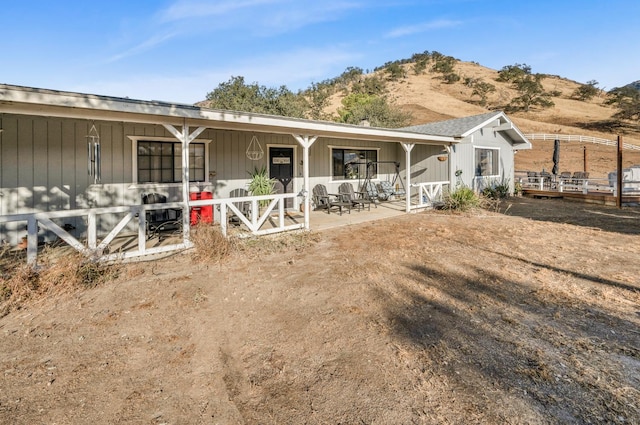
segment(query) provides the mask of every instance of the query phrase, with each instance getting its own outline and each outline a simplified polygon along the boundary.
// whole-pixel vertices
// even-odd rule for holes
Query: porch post
[[[309,195],[310,193],[309,170],[309,149],[314,142],[316,141],[318,136],[309,136],[293,135],[293,136],[303,148],[303,166],[304,200],[303,198],[304,206],[304,224],[305,230],[310,230],[310,199]]]
[[[183,208],[183,240],[185,244],[189,243],[190,226],[189,213],[189,144],[199,136],[207,127],[199,127],[190,134],[189,133],[189,127],[185,122],[182,128],[182,131],[177,130],[173,125],[167,124],[163,124],[164,127],[182,143],[182,194],[184,207]]]
[[[406,155],[406,168],[405,166],[406,175],[405,179],[406,183],[406,196],[405,194],[406,202],[406,211],[408,214],[411,210],[411,150],[415,147],[415,143],[401,143],[401,145],[405,151]]]

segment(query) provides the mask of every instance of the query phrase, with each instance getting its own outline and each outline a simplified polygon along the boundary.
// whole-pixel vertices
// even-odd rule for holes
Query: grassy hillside
[[[495,109],[503,109],[517,94],[509,83],[497,81],[498,71],[470,62],[456,62],[455,71],[462,78],[457,83],[446,84],[440,74],[427,69],[423,75],[415,75],[411,64],[404,64],[407,76],[397,81],[389,81],[389,98],[413,116],[411,124],[418,124],[483,113]],[[559,93],[551,99],[556,105],[547,109],[535,108],[528,112],[509,113],[510,117],[524,133],[537,133],[590,136],[607,139],[616,140],[618,134],[622,135],[625,143],[640,145],[640,130],[637,126],[620,128],[612,125],[612,116],[617,109],[604,104],[606,93],[602,92],[590,101],[575,100],[571,95],[582,84],[556,76],[549,76],[542,81],[546,91]],[[615,148],[574,142],[562,142],[561,169],[568,171],[582,171],[585,146],[587,153],[587,170],[594,175],[602,176],[615,168]],[[518,153],[516,160],[517,170],[537,170],[552,168],[551,155],[553,142],[534,141],[532,150]],[[495,86],[496,91],[488,95],[486,106],[480,106],[478,96],[472,97],[473,89],[464,83],[467,78],[480,79]],[[626,150],[624,157],[625,166],[640,164],[640,151]],[[342,94],[335,94],[328,112],[333,112],[339,107]]]

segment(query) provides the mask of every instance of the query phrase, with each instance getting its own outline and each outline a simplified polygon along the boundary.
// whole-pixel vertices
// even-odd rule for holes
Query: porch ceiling
[[[401,130],[359,126],[250,113],[208,109],[190,105],[83,94],[0,84],[0,113],[6,113],[79,119],[157,124],[167,124],[178,126],[203,127],[228,130],[240,130],[281,134],[310,135],[322,137],[389,142],[412,143],[435,145],[451,145],[459,142],[454,137],[422,134]]]

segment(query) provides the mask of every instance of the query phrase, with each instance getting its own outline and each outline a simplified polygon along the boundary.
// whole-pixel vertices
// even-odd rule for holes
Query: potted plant
[[[251,178],[249,183],[248,190],[253,196],[270,195],[274,193],[275,183],[275,179],[269,178],[267,170],[265,166],[260,167],[262,168],[255,167],[253,171],[248,172]],[[264,207],[268,205],[269,201],[267,200],[263,200],[259,201],[259,207]]]

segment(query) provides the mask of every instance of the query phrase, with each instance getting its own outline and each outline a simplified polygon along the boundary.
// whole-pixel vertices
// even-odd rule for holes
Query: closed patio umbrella
[[[555,139],[554,143],[553,160],[553,164],[552,173],[553,175],[557,175],[559,171],[559,161],[560,147],[560,143],[559,139]]]

